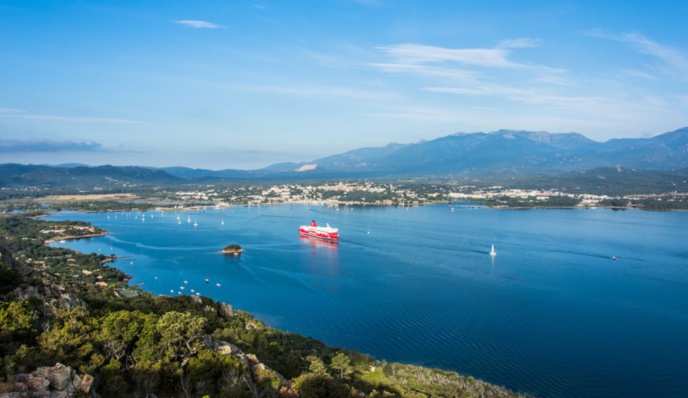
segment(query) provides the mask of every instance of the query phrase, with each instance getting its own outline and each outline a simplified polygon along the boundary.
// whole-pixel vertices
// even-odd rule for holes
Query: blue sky
[[[284,161],[307,161],[357,148],[433,139],[454,133],[516,129],[556,132],[578,132],[594,140],[647,137],[688,126],[688,1],[671,1],[437,1],[345,0],[295,1],[241,0],[193,1],[19,1],[0,1],[0,163],[71,163],[253,169]]]

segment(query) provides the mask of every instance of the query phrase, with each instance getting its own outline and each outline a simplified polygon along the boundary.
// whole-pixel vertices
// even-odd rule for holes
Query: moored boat
[[[307,236],[332,241],[337,241],[339,237],[338,228],[334,228],[329,226],[327,223],[326,226],[318,226],[314,220],[308,225],[301,225],[299,228],[299,234],[303,236]]]

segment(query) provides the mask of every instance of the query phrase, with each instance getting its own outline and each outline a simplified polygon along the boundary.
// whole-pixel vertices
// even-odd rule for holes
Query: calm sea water
[[[113,264],[135,278],[131,282],[157,294],[193,294],[192,290],[250,312],[271,326],[311,336],[334,346],[345,346],[383,359],[448,369],[538,396],[619,397],[688,396],[688,213],[596,210],[544,210],[510,211],[458,207],[453,211],[446,205],[411,208],[334,208],[288,205],[271,207],[239,207],[195,213],[76,213],[61,212],[47,219],[88,221],[111,232],[105,237],[64,242],[58,245],[86,252],[132,256]],[[313,220],[340,228],[340,243],[331,244],[298,237],[297,227]],[[239,243],[246,251],[238,258],[223,256],[217,252],[229,243]],[[498,256],[487,255],[493,243]]]

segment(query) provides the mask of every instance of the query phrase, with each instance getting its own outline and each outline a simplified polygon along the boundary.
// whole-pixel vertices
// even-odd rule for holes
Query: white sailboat
[[[497,254],[495,250],[494,245],[491,246],[490,256],[496,256]]]

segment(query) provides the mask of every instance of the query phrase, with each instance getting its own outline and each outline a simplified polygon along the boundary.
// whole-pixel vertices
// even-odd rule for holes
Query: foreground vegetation
[[[0,393],[11,391],[15,375],[59,362],[95,377],[94,388],[103,397],[144,397],[153,394],[159,397],[298,397],[366,397],[388,396],[411,397],[514,397],[516,393],[452,372],[380,361],[355,351],[331,347],[310,338],[270,328],[246,313],[205,297],[157,297],[127,285],[127,276],[107,264],[108,256],[77,253],[44,245],[45,240],[59,238],[73,227],[89,227],[82,223],[49,222],[18,215],[0,216],[1,252],[0,277]]]

